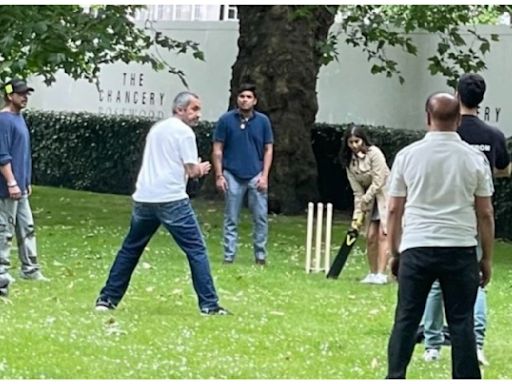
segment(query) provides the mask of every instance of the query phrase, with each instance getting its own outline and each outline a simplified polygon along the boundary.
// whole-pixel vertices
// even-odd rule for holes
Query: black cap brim
[[[23,93],[34,92],[34,88],[30,87],[26,85],[22,85],[22,86],[15,88],[14,91],[15,93],[19,93],[21,94]]]

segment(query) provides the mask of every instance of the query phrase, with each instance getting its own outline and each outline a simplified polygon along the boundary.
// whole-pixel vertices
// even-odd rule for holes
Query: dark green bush
[[[318,167],[318,184],[321,197],[324,202],[332,202],[338,209],[351,210],[353,203],[352,192],[346,177],[346,173],[341,164],[340,153],[343,136],[348,125],[339,125],[317,124],[312,132],[312,143]],[[390,168],[397,152],[405,146],[424,137],[425,131],[404,130],[392,129],[381,127],[366,126],[367,133],[374,143],[381,148],[385,155]],[[494,201],[496,224],[496,237],[512,240],[512,184],[510,178],[496,180]],[[509,152],[512,153],[512,137],[507,139]]]
[[[32,136],[33,164],[33,178],[35,184],[65,187],[75,189],[121,194],[132,194],[134,185],[141,162],[146,134],[155,120],[143,117],[101,115],[86,113],[73,113],[29,111],[25,114]],[[198,146],[201,157],[208,159],[212,124],[205,122],[198,129]]]
[[[33,154],[33,175],[35,184],[54,186],[108,193],[129,194],[133,192],[136,178],[141,162],[146,134],[155,121],[143,117],[101,115],[85,113],[64,113],[27,111],[25,115],[31,130]],[[352,193],[346,177],[346,173],[341,163],[340,154],[343,134],[348,125],[332,125],[320,123],[315,125],[311,135],[312,146],[318,166],[318,184],[321,200],[332,202],[337,209],[348,210],[352,208]],[[382,149],[390,166],[399,149],[423,137],[425,131],[404,130],[367,126],[367,130],[372,141]],[[497,236],[512,239],[512,204],[510,179],[496,181],[495,203],[497,231]],[[211,159],[211,141],[214,124],[209,122],[201,122],[195,130],[197,135],[199,155],[204,159]],[[214,187],[202,188],[202,196],[210,197],[215,194]]]
[[[496,237],[512,240],[512,183],[510,178],[504,178],[495,180],[495,189],[494,204],[496,224]],[[512,136],[507,139],[508,152],[512,154]]]
[[[322,123],[316,124],[312,132],[312,144],[318,168],[318,187],[320,192],[321,198],[324,202],[331,202],[337,209],[346,210],[352,209],[353,203],[353,194],[348,182],[345,170],[341,162],[341,158],[340,154],[342,146],[343,136],[347,128],[351,124],[337,125],[332,125]],[[424,131],[400,130],[377,126],[364,126],[371,141],[383,151],[390,167],[397,152],[405,146],[423,137]]]

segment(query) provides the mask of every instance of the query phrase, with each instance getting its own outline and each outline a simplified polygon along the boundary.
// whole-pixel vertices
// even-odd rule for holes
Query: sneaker
[[[210,309],[208,308],[202,308],[200,311],[201,315],[206,316],[221,315],[219,316],[230,315],[232,313],[222,307],[218,306],[218,307]]]
[[[10,284],[14,283],[16,281],[14,277],[7,272],[6,272],[1,275],[1,279],[0,280],[5,280]]]
[[[430,349],[426,349],[424,353],[424,360],[427,362],[431,362],[439,360],[440,356],[440,350],[438,349],[432,348],[428,348]]]
[[[224,259],[223,262],[223,264],[227,264],[227,265],[235,263],[234,262],[234,260],[232,259]]]
[[[477,358],[480,365],[484,366],[488,366],[489,364],[489,363],[486,358],[484,353],[483,349],[479,348],[477,348]]]
[[[366,284],[370,284],[374,283],[376,274],[370,273],[364,278],[359,282]]]
[[[20,273],[20,277],[23,279],[27,280],[42,281],[51,281],[43,275],[39,270],[37,270],[33,272],[25,272],[21,271]]]
[[[6,273],[0,275],[0,296],[5,297],[7,297],[8,296],[9,286],[11,282],[10,281],[6,275],[9,275]]]
[[[388,283],[388,277],[386,274],[380,273],[378,273],[374,275],[374,278],[372,282],[374,284],[383,285]]]
[[[264,259],[255,259],[255,264],[258,265],[265,266],[266,264],[266,260]]]
[[[112,303],[110,299],[105,297],[99,297],[96,301],[95,306],[95,310],[99,312],[102,312],[114,310],[116,307],[116,305]]]

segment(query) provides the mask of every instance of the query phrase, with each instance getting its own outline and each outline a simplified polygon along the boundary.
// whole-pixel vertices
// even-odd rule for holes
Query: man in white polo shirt
[[[164,226],[187,256],[191,271],[193,285],[197,295],[201,315],[225,315],[229,312],[219,306],[218,299],[211,274],[204,240],[186,191],[187,178],[196,178],[204,176],[210,171],[211,165],[208,161],[199,162],[195,135],[191,127],[196,125],[200,117],[201,104],[197,95],[186,91],[178,94],[173,101],[173,116],[154,125],[147,135],[142,164],[136,184],[136,190],[132,197],[134,201],[130,229],[112,265],[108,279],[96,302],[96,310],[106,311],[115,309],[127,290],[131,276],[146,246],[160,225]]]
[[[404,378],[414,349],[417,329],[423,314],[427,297],[433,282],[438,278],[443,293],[446,316],[450,330],[452,347],[452,377],[460,379],[474,379],[481,378],[473,329],[473,308],[479,284],[484,287],[490,280],[494,230],[493,210],[491,200],[493,185],[489,164],[485,156],[464,142],[456,132],[460,118],[458,98],[447,93],[436,93],[428,98],[426,105],[428,132],[423,139],[404,148],[396,156],[389,179],[388,234],[392,273],[398,277],[398,298],[393,329],[388,344],[388,379]],[[483,256],[479,265],[476,255],[477,229],[481,240]]]

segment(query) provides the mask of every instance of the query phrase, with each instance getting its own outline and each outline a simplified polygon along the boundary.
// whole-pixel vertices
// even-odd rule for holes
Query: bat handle
[[[360,213],[355,219],[353,223],[353,228],[355,229],[359,229],[362,225],[364,221],[364,213]]]

